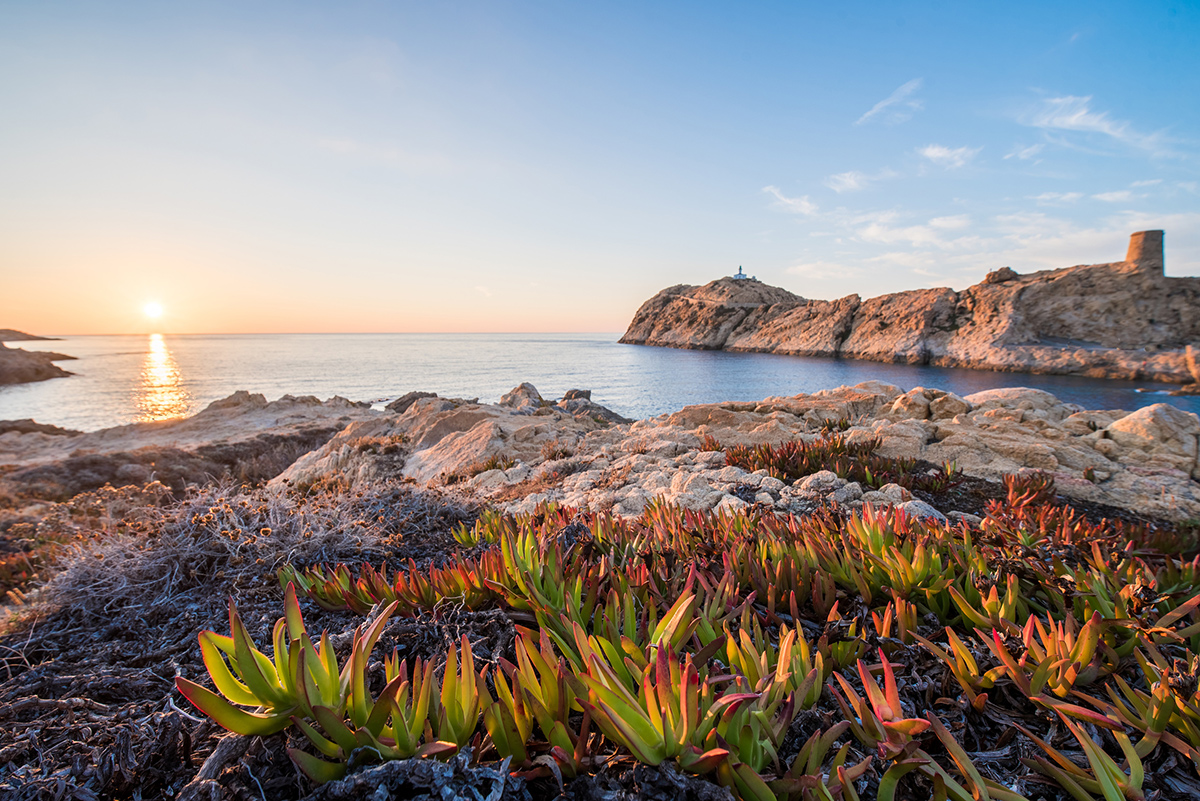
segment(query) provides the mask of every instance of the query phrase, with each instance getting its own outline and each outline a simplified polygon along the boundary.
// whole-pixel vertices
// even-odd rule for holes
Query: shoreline
[[[446,487],[515,512],[543,500],[631,517],[655,499],[697,509],[738,509],[746,503],[734,491],[739,484],[762,485],[762,479],[731,472],[702,449],[708,437],[729,448],[818,439],[821,429],[836,420],[848,442],[877,440],[879,456],[954,464],[968,477],[996,481],[1006,474],[1039,471],[1052,475],[1063,495],[1172,520],[1200,518],[1200,417],[1162,402],[1133,411],[1084,409],[1032,388],[992,389],[964,396],[921,386],[907,392],[885,382],[871,381],[813,393],[751,401],[698,404],[632,422],[591,401],[589,392],[574,389],[562,400],[545,400],[530,383],[519,385],[494,404],[413,392],[380,410],[341,398],[284,397],[274,401],[243,391],[213,403],[192,417],[78,433],[32,423],[11,424],[0,436],[0,465],[16,473],[87,458],[107,460],[94,485],[150,474],[141,451],[168,448],[182,462],[207,449],[261,448],[264,441],[311,442],[315,431],[326,432],[319,446],[297,454],[271,482],[281,486],[340,480],[352,486],[385,478],[401,478],[432,487]],[[772,509],[786,513],[791,503],[768,481]],[[861,500],[852,488],[842,495],[845,503]]]

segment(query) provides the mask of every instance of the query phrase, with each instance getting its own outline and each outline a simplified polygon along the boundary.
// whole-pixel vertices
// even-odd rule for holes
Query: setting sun
[[[146,316],[150,318],[156,319],[162,316],[163,312],[163,308],[161,304],[157,302],[149,302],[143,307],[143,311]]]

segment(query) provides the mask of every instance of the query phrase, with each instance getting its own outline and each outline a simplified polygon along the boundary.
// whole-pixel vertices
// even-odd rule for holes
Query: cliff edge
[[[807,299],[751,279],[722,278],[700,287],[679,285],[661,291],[640,307],[620,342],[682,348],[761,352],[1022,372],[1200,384],[1197,355],[1200,331],[1200,278],[1164,275],[1163,231],[1134,232],[1124,261],[1020,274],[1006,267],[992,272],[980,283],[960,292],[947,288],[912,290],[866,299],[854,294],[833,301]]]

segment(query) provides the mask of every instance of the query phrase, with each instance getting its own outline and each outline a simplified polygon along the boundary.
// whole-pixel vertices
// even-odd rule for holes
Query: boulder
[[[984,279],[984,283],[989,284],[1002,284],[1016,279],[1020,276],[1009,267],[1005,266],[996,270],[989,272]]]
[[[401,414],[408,410],[417,400],[428,398],[436,398],[438,394],[430,392],[414,391],[406,394],[398,398],[385,406],[386,410],[397,414]]]
[[[521,410],[533,410],[542,407],[546,403],[538,391],[531,383],[523,382],[500,398],[499,405],[505,407]]]
[[[1122,447],[1139,449],[1151,453],[1162,451],[1179,456],[1197,458],[1200,421],[1195,414],[1189,413],[1167,404],[1160,403],[1145,407],[1115,421],[1105,429],[1107,436]]]

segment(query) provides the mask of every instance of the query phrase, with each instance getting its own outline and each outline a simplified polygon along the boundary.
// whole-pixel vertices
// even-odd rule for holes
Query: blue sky
[[[141,308],[152,299],[164,305],[163,331],[619,331],[651,293],[675,283],[702,283],[738,269],[807,297],[868,296],[922,286],[969,286],[1000,265],[1027,271],[1120,259],[1133,230],[1164,228],[1169,275],[1200,275],[1200,5],[1193,3],[644,3],[0,4],[0,278],[0,324],[51,333],[103,333],[146,330]]]

